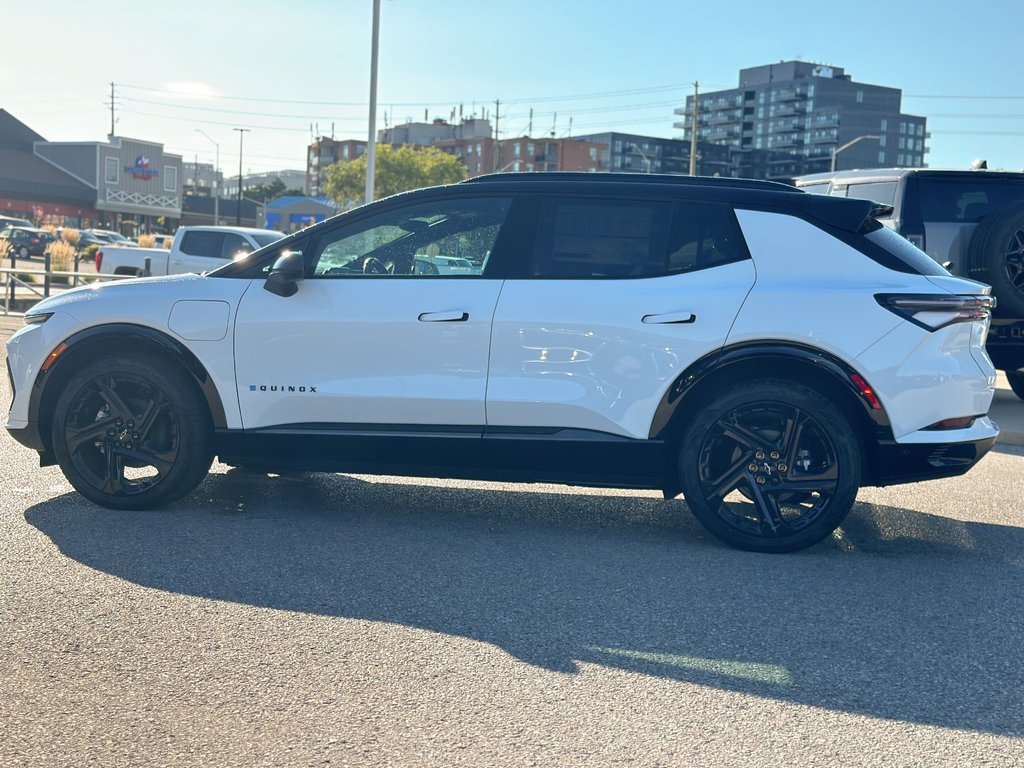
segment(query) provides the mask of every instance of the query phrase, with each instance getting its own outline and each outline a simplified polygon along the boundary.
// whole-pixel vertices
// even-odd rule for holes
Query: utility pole
[[[697,146],[698,114],[698,105],[699,83],[694,81],[694,98],[692,111],[691,130],[691,142],[690,151],[689,176],[696,176]]]
[[[495,129],[493,166],[492,171],[497,171],[501,160],[500,153],[500,133],[499,129],[500,123],[500,100],[496,98],[495,105]]]
[[[377,78],[378,70],[378,49],[380,18],[380,0],[373,0],[370,81],[368,138],[366,158],[366,170],[365,203],[373,202],[375,189],[376,141]]]
[[[533,107],[529,111],[529,120],[527,136],[532,137],[533,135]]]
[[[110,136],[113,137],[115,132],[115,84],[113,81],[110,84],[111,89],[110,98],[111,124],[110,122]]]
[[[219,143],[215,142],[210,136],[200,129],[194,129],[215,145],[215,156],[214,179],[212,187],[214,194],[214,225],[219,225],[219,200],[221,191],[222,177],[220,173],[219,158]]]
[[[237,199],[236,226],[241,226],[242,202],[242,171],[243,145],[244,133],[251,129],[239,128],[233,128],[240,133],[239,156],[239,163],[238,186]]]

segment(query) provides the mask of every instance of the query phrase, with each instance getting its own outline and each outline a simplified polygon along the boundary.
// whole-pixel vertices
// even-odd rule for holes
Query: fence
[[[11,304],[33,303],[60,292],[69,287],[74,287],[96,281],[130,279],[133,275],[119,275],[90,272],[52,270],[48,268],[37,269],[12,266],[0,268],[0,274],[5,285],[3,309],[3,315],[11,314]],[[30,282],[29,276],[41,276],[42,283]],[[61,278],[57,282],[53,278]],[[55,289],[56,284],[61,287]]]

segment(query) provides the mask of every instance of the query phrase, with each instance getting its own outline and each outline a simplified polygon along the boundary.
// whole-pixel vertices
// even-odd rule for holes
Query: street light
[[[380,0],[374,0],[372,18],[371,66],[370,81],[368,143],[366,158],[366,174],[365,203],[373,202],[374,196],[376,142],[375,129],[375,119],[377,96],[378,47],[379,33]]]
[[[242,158],[244,133],[251,129],[239,128],[232,128],[240,133],[239,154],[239,165],[238,184],[237,201],[236,226],[241,226],[242,198]]]
[[[214,225],[219,225],[219,201],[220,189],[218,181],[219,177],[219,144],[215,141],[207,134],[202,129],[193,129],[215,145],[216,158],[214,172],[215,176],[214,181],[215,198],[214,211]],[[198,178],[198,167],[195,172]]]
[[[650,175],[651,171],[651,161],[649,157],[639,148],[637,144],[633,143],[628,146],[637,152],[643,159],[646,165],[646,174]]]
[[[866,139],[880,139],[880,136],[874,135],[863,135],[857,137],[843,145],[833,150],[831,154],[831,166],[830,170],[834,172],[836,169],[836,159],[838,154],[859,142]]]

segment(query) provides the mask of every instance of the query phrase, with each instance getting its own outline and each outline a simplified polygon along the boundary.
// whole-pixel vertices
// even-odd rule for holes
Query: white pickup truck
[[[101,247],[96,253],[96,272],[141,276],[193,273],[202,273],[221,266],[244,254],[249,253],[280,239],[285,235],[276,231],[250,228],[217,226],[186,226],[178,229],[170,249],[109,246]]]

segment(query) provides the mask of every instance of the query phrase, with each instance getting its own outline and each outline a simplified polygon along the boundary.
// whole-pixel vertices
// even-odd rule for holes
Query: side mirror
[[[302,251],[288,251],[278,258],[273,265],[264,284],[264,289],[270,292],[283,297],[290,297],[298,291],[298,282],[304,279],[305,273],[305,266]]]

